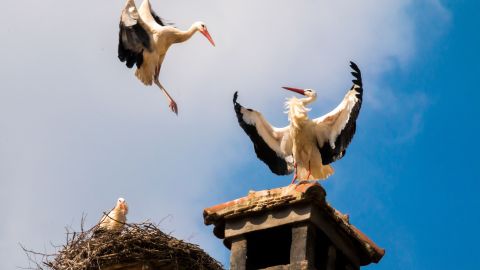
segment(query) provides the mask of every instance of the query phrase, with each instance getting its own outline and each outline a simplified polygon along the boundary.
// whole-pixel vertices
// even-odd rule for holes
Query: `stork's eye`
[[[206,28],[204,24],[201,25],[202,28]]]

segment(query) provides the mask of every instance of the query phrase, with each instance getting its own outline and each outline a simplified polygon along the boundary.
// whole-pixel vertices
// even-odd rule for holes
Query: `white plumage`
[[[355,63],[351,62],[352,74],[355,78],[352,86],[340,104],[331,112],[321,117],[311,120],[307,113],[311,110],[305,106],[315,101],[317,96],[315,91],[311,89],[301,89],[286,87],[284,89],[296,92],[305,96],[304,98],[291,97],[285,104],[290,125],[282,128],[277,128],[268,123],[260,113],[251,109],[246,109],[237,102],[237,92],[234,96],[234,106],[240,126],[241,126],[253,142],[257,157],[266,163],[274,174],[285,175],[295,172],[293,180],[314,180],[325,179],[335,171],[329,164],[343,157],[356,129],[356,122],[362,102],[363,90],[360,70]]]
[[[184,42],[189,39],[198,31],[204,35],[214,47],[215,45],[207,29],[206,25],[202,22],[196,22],[186,31],[182,31],[163,22],[162,19],[153,12],[149,0],[144,0],[137,11],[134,0],[127,0],[121,16],[119,37],[118,56],[121,61],[126,63],[127,67],[132,68],[135,64],[137,67],[135,74],[140,81],[146,85],[156,84],[168,99],[170,108],[174,113],[178,114],[178,108],[176,103],[160,82],[159,77],[160,70],[167,51],[172,44]]]
[[[126,216],[128,213],[128,206],[124,198],[118,198],[116,205],[108,214],[103,216],[99,223],[98,227],[101,232],[105,230],[110,231],[121,231],[127,221]]]

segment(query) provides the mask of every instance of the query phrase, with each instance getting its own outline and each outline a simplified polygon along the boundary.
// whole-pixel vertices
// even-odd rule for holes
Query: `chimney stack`
[[[214,233],[218,238],[223,239],[225,246],[231,250],[230,263],[230,270],[264,269],[277,270],[355,270],[371,263],[378,263],[383,256],[385,252],[364,234],[354,226],[350,224],[348,216],[341,213],[328,204],[325,199],[326,194],[324,189],[317,183],[302,182],[284,187],[270,190],[258,191],[252,191],[245,197],[204,209],[204,221],[206,225],[214,224]]]

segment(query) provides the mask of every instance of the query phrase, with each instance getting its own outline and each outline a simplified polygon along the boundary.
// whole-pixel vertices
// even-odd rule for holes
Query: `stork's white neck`
[[[308,97],[299,99],[295,97],[290,98],[286,101],[285,106],[287,110],[288,116],[289,121],[291,122],[292,126],[297,128],[301,126],[307,121],[308,121],[308,116],[307,112],[311,110],[305,106],[313,101],[317,98],[314,96],[310,97]]]
[[[174,28],[174,34],[176,38],[175,39],[175,43],[181,43],[186,41],[190,39],[198,30],[198,28],[194,25],[196,24],[192,24],[190,28],[188,30],[184,31]]]

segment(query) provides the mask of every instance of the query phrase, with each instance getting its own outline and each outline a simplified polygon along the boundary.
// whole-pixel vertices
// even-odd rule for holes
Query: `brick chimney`
[[[258,191],[252,191],[245,197],[204,209],[204,221],[206,225],[214,224],[214,235],[224,240],[225,246],[231,250],[230,263],[230,270],[260,269],[277,270],[289,269],[300,270],[354,270],[373,262],[377,264],[386,252],[379,247],[364,234],[349,222],[349,218],[330,206],[325,200],[326,192],[318,183],[304,182],[270,190]]]

